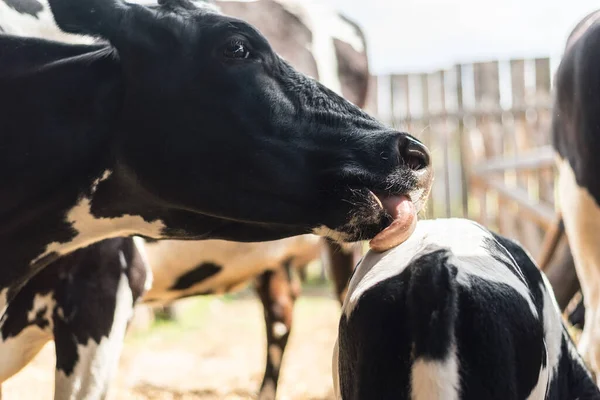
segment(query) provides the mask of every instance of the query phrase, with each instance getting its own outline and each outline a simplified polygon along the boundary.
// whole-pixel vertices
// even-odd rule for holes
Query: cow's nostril
[[[417,171],[429,167],[430,163],[430,157],[428,149],[423,144],[408,136],[406,136],[401,139],[399,144],[400,154],[405,164],[411,169]]]

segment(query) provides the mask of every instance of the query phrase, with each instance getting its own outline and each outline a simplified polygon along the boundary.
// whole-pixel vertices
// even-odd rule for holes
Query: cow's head
[[[373,195],[383,198],[401,193],[408,194],[420,209],[432,183],[428,149],[410,135],[389,129],[317,82],[299,73],[275,53],[262,35],[246,22],[226,16],[186,0],[162,0],[159,6],[150,8],[117,0],[51,0],[50,4],[59,26],[69,32],[104,37],[116,48],[122,69],[123,102],[114,151],[115,167],[110,179],[98,186],[98,198],[102,197],[103,186],[117,188],[119,196],[128,198],[115,213],[138,213],[147,220],[160,219],[167,228],[165,236],[183,238],[216,237],[239,241],[271,239],[308,232],[335,232],[344,240],[369,239],[390,223],[390,217]]]

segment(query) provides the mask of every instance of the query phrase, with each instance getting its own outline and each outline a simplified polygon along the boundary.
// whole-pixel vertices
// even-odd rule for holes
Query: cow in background
[[[600,375],[600,246],[598,246],[598,231],[600,227],[600,180],[597,175],[600,168],[600,161],[595,153],[600,150],[600,119],[597,110],[600,103],[600,72],[597,67],[600,57],[600,11],[595,11],[584,18],[573,30],[567,40],[564,54],[555,76],[555,94],[552,127],[552,143],[556,153],[557,168],[559,173],[556,202],[561,214],[581,288],[585,309],[585,323],[578,347],[584,358],[596,375],[597,382]]]

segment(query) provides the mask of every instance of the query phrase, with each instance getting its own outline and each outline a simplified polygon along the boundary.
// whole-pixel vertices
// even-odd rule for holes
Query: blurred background
[[[423,217],[468,217],[522,243],[536,258],[541,252],[546,232],[554,221],[554,158],[548,143],[553,75],[559,63],[568,34],[583,17],[595,10],[598,1],[520,0],[318,0],[280,0],[287,6],[312,10],[314,30],[337,23],[327,15],[334,9],[357,24],[365,37],[369,71],[367,98],[363,108],[389,124],[408,131],[425,142],[432,152],[436,177],[431,198]],[[155,318],[147,306],[140,305],[128,337],[110,399],[255,399],[263,376],[267,354],[263,309],[249,280],[246,290],[222,296],[204,296],[177,301]],[[340,306],[323,256],[312,261],[302,273],[302,294],[294,306],[294,325],[282,364],[277,399],[333,399],[331,384],[331,351],[335,340]],[[4,385],[5,399],[46,398],[53,389],[53,346],[51,342],[28,367]],[[273,34],[284,21],[267,17],[261,28]],[[288,42],[282,40],[277,50],[284,53]],[[225,11],[233,2],[221,1]],[[285,40],[298,41],[292,34]]]

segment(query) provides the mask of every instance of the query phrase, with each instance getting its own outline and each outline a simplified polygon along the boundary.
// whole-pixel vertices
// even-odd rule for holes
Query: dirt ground
[[[235,299],[209,296],[187,300],[179,306],[180,323],[158,322],[149,331],[129,333],[121,360],[120,367],[109,394],[109,400],[140,400],[253,399],[263,377],[266,341],[264,330],[262,307],[254,296],[246,294]],[[279,400],[333,400],[331,380],[331,357],[340,311],[328,288],[322,288],[301,297],[296,304],[293,329],[283,361],[278,396]],[[49,343],[29,366],[3,385],[3,400],[52,399],[54,375],[54,343]]]

